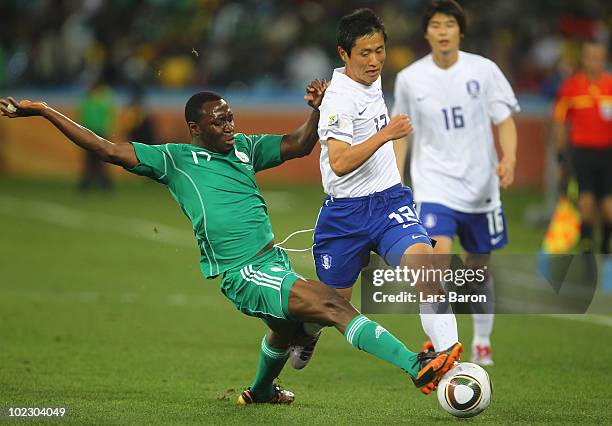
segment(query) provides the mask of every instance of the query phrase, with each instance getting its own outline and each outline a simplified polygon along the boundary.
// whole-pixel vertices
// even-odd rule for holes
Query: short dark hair
[[[370,8],[362,8],[356,10],[349,14],[342,17],[338,25],[337,38],[337,43],[341,48],[345,50],[350,57],[352,48],[354,47],[358,38],[375,33],[382,33],[385,43],[387,40],[387,35],[385,31],[384,25],[380,17],[375,14]]]
[[[466,16],[462,7],[454,0],[432,0],[425,8],[421,18],[421,23],[423,34],[426,34],[429,22],[436,13],[444,14],[455,18],[459,26],[461,34],[464,34],[466,30]]]
[[[202,105],[207,102],[222,100],[221,96],[213,92],[200,92],[193,95],[187,102],[185,106],[185,119],[187,123],[192,122],[197,122],[201,118],[202,112]]]

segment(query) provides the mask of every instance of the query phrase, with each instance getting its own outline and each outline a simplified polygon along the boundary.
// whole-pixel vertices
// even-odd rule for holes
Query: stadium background
[[[110,193],[78,193],[77,188],[83,155],[41,119],[0,121],[0,407],[68,405],[74,420],[93,423],[194,422],[224,423],[253,422],[369,423],[449,420],[432,398],[422,399],[396,371],[348,348],[339,335],[328,331],[311,366],[302,372],[284,371],[280,380],[299,395],[295,408],[265,407],[240,412],[230,404],[239,388],[249,383],[255,368],[257,344],[264,329],[257,321],[238,315],[219,293],[215,283],[204,282],[199,274],[196,248],[182,214],[162,188],[114,168],[115,189]],[[117,123],[109,138],[126,141],[125,110],[135,91],[144,93],[144,107],[151,115],[157,143],[188,140],[183,117],[183,103],[195,90],[215,90],[227,97],[235,112],[239,132],[287,132],[301,123],[308,111],[302,100],[304,85],[314,77],[328,77],[340,63],[335,52],[335,27],[340,16],[359,6],[373,7],[385,21],[389,39],[383,83],[389,107],[396,72],[428,51],[417,24],[422,0],[364,2],[155,0],[15,1],[0,1],[0,96],[45,100],[73,117],[92,82],[101,76],[112,88],[117,104]],[[489,57],[498,63],[514,87],[523,111],[518,115],[519,151],[516,186],[503,194],[511,243],[502,253],[536,253],[541,245],[544,224],[554,201],[549,133],[551,104],[557,86],[577,65],[580,41],[592,37],[608,42],[612,20],[612,5],[603,1],[503,1],[463,0],[468,16],[468,31],[461,48]],[[495,390],[493,407],[477,420],[496,422],[599,422],[612,416],[606,399],[611,353],[612,319],[604,316],[499,316],[494,337],[497,365],[491,369]],[[317,153],[261,175],[277,239],[313,225],[322,198]],[[384,315],[379,320],[415,348],[422,339],[418,318]],[[291,255],[298,272],[313,276],[311,261],[306,253]],[[472,338],[468,319],[459,321],[464,342]],[[305,248],[310,242],[306,234],[291,243]]]

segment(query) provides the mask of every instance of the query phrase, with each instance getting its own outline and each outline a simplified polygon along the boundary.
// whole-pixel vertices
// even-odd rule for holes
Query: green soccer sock
[[[265,335],[261,344],[261,349],[258,367],[255,380],[250,387],[252,393],[257,401],[264,401],[270,399],[273,394],[273,381],[277,378],[284,366],[288,358],[289,350],[281,350],[270,347],[267,343]]]
[[[417,375],[419,370],[419,366],[417,362],[417,354],[407,349],[405,345],[389,332],[377,323],[369,319],[363,315],[357,315],[349,324],[345,331],[345,336],[349,343],[356,348],[365,351],[398,367],[405,371],[413,377]]]

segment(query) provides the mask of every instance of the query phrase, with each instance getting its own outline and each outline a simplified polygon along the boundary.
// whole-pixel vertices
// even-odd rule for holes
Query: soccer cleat
[[[484,345],[472,344],[471,362],[477,364],[481,366],[490,366],[494,364],[492,357],[492,348],[488,345]]]
[[[274,390],[273,396],[269,399],[265,401],[256,401],[254,398],[250,388],[245,389],[238,398],[236,402],[237,405],[245,405],[261,403],[278,404],[290,404],[295,400],[295,395],[291,392],[282,388],[278,384],[273,384]]]
[[[319,331],[311,337],[310,335],[310,340],[303,345],[293,345],[290,349],[289,357],[291,365],[294,369],[303,369],[308,363],[312,357],[317,343],[321,335],[321,331]]]
[[[431,351],[418,353],[417,362],[421,366],[416,378],[412,378],[415,385],[421,392],[427,395],[436,389],[437,385],[441,379],[460,359],[460,355],[463,351],[461,343],[457,343],[443,351],[437,352]]]
[[[425,352],[435,352],[434,346],[431,340],[428,340],[424,342],[422,346],[422,351]]]

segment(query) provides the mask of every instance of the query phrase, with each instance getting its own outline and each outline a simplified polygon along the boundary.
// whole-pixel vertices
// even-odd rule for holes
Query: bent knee
[[[331,324],[335,324],[344,323],[347,317],[351,317],[355,309],[348,300],[347,300],[339,294],[332,290],[333,291],[325,296],[322,301],[322,307],[323,315],[327,322]]]

